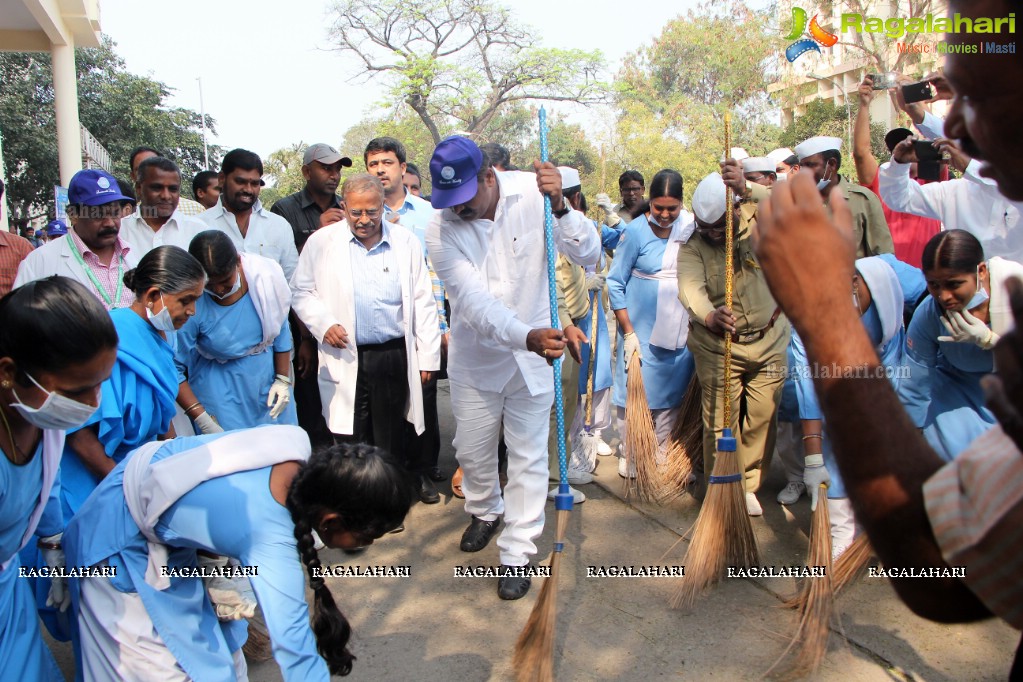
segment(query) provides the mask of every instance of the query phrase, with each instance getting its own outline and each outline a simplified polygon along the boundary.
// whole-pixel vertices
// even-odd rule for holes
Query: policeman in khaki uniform
[[[707,476],[713,469],[717,438],[722,434],[724,401],[724,334],[731,334],[733,343],[730,377],[731,421],[729,425],[739,442],[740,465],[744,472],[747,508],[751,516],[761,516],[762,509],[755,495],[760,485],[762,466],[773,452],[778,408],[787,365],[786,351],[790,338],[789,325],[771,295],[750,243],[750,225],[755,220],[756,204],[748,201],[740,205],[735,217],[733,303],[731,310],[725,307],[725,233],[726,187],[720,174],[712,173],[699,183],[692,198],[698,237],[680,247],[678,259],[679,298],[691,317],[687,346],[694,358],[696,370],[703,389],[704,447],[704,468]],[[740,416],[740,401],[744,396],[746,412]]]

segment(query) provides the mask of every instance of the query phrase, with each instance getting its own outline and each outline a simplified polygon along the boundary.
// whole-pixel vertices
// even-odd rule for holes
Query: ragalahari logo
[[[807,30],[807,12],[800,7],[792,7],[791,29],[785,40],[795,40],[786,50],[785,54],[788,61],[793,62],[802,55],[810,51],[815,51],[820,54],[821,50],[819,46],[832,47],[838,42],[838,36],[824,30],[818,23],[818,15],[814,15],[813,19],[809,22],[809,37],[803,37]]]

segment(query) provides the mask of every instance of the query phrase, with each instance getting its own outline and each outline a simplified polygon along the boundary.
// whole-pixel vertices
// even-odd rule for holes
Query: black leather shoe
[[[440,500],[440,496],[435,486],[428,476],[422,474],[418,488],[418,494],[421,501],[426,504],[437,504]]]
[[[498,596],[503,600],[516,600],[525,596],[529,591],[531,584],[531,578],[526,576],[511,575],[507,575],[498,578]],[[501,565],[502,571],[514,572],[517,569],[525,569],[529,566],[515,567]]]
[[[467,552],[477,552],[485,548],[497,530],[500,524],[500,519],[495,519],[492,521],[485,521],[473,516],[470,525],[463,533],[460,544],[460,550]]]
[[[447,479],[447,475],[445,475],[439,467],[431,467],[427,472],[427,474],[431,480],[435,482],[439,482],[443,481]]]

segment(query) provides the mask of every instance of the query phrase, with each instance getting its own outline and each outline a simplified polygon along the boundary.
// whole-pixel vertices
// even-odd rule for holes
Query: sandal
[[[462,489],[463,472],[460,466],[451,477],[451,484],[452,494],[460,499],[464,499],[464,495]]]

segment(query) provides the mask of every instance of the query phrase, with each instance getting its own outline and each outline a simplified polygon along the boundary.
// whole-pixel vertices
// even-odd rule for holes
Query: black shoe
[[[417,492],[421,501],[426,504],[435,504],[440,502],[440,496],[435,486],[428,476],[421,475]]]
[[[531,577],[512,575],[507,575],[498,578],[498,596],[503,600],[516,600],[525,596],[529,591],[531,584]],[[524,569],[529,566],[515,567],[501,565],[502,571],[514,572],[517,569]]]
[[[442,471],[439,467],[431,467],[427,472],[428,477],[435,482],[445,481],[448,477]]]
[[[460,544],[460,550],[467,552],[477,552],[485,548],[497,530],[500,524],[500,519],[495,519],[492,521],[485,521],[473,516],[470,525],[463,533]]]
[[[350,555],[357,555],[362,553],[368,548],[365,546],[360,546],[362,547],[357,547],[349,549],[344,549],[342,550],[345,554]]]

